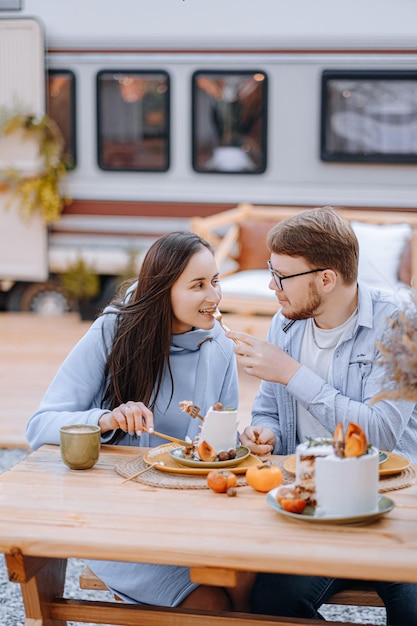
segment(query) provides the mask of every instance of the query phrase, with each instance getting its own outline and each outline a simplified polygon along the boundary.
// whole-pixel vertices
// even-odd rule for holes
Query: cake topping
[[[335,455],[342,458],[357,457],[361,456],[367,453],[369,447],[365,433],[359,425],[353,422],[349,422],[345,436],[343,436],[343,426],[341,422],[339,422],[336,427],[333,438],[333,444]]]

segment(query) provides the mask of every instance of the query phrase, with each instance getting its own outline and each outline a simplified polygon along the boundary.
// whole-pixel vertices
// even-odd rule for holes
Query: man
[[[379,353],[377,343],[389,328],[388,318],[396,315],[397,307],[389,294],[375,291],[357,283],[359,244],[349,224],[337,211],[328,207],[302,212],[279,223],[268,233],[267,244],[272,256],[268,263],[271,274],[270,288],[274,290],[281,308],[271,322],[267,342],[243,333],[227,333],[230,338],[241,340],[235,350],[239,361],[245,372],[262,380],[252,411],[252,423],[241,435],[241,443],[257,454],[293,454],[297,444],[310,437],[331,437],[338,422],[343,422],[344,432],[349,421],[357,422],[366,434],[368,441],[380,449],[398,452],[417,463],[417,408],[413,402],[384,400],[370,406],[370,400],[388,384],[382,367],[378,366]],[[253,590],[253,611],[261,613],[321,619],[318,609],[335,591],[348,585],[349,581],[312,577],[260,574]],[[417,624],[417,586],[397,583],[375,583],[387,609],[388,624]]]

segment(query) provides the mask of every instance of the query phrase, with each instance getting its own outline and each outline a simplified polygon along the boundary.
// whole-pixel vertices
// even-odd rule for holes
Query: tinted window
[[[202,71],[194,73],[193,80],[193,168],[199,172],[248,173],[263,173],[266,167],[266,122],[267,80],[264,72],[216,72]]]
[[[169,78],[165,72],[146,72],[104,71],[99,73],[97,81],[98,137],[98,160],[100,168],[108,170],[158,171],[168,170],[169,165]]]
[[[322,117],[321,140],[321,159],[331,161],[398,162],[417,162],[417,72],[396,71],[325,71],[322,80]]]
[[[71,71],[61,70],[48,70],[47,100],[47,108],[49,116],[53,119],[58,126],[63,136],[64,142],[63,156],[66,164],[69,169],[75,168],[76,162],[75,121],[75,76]]]

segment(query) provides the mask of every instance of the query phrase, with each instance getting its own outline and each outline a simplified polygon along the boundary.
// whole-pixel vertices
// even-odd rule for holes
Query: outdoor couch
[[[271,277],[265,263],[270,255],[266,245],[266,234],[277,222],[310,207],[264,206],[241,204],[235,208],[202,218],[192,218],[191,229],[213,244],[220,272],[223,295],[221,305],[222,312],[273,315],[279,306],[274,293],[268,286]],[[417,273],[417,212],[390,210],[348,209],[336,207],[349,220],[358,238],[360,251],[359,260],[359,280],[375,287],[394,292],[400,301],[409,300],[413,278]]]

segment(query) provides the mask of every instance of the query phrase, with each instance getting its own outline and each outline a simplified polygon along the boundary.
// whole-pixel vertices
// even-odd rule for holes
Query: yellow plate
[[[143,458],[144,462],[149,465],[160,462],[165,465],[155,465],[155,469],[162,471],[171,473],[195,475],[206,475],[211,471],[212,467],[208,468],[182,466],[172,458],[170,452],[175,449],[181,447],[176,444],[164,444],[146,452]],[[244,474],[249,467],[258,463],[260,459],[250,454],[236,466],[226,468],[236,474]]]
[[[410,464],[409,460],[401,455],[392,452],[384,451],[388,458],[379,466],[379,475],[382,476],[392,475],[400,472],[406,469]],[[296,474],[296,455],[294,454],[289,457],[284,463],[283,467],[289,474],[294,475]]]

